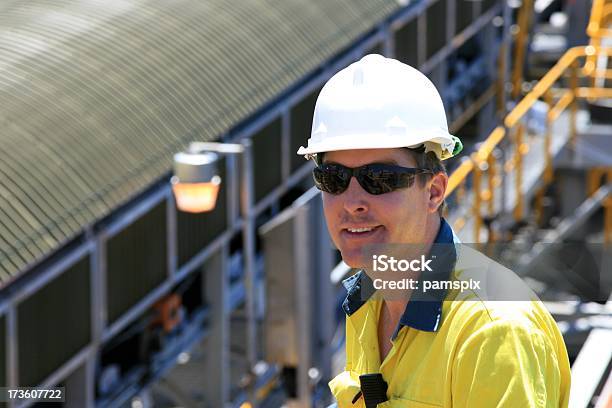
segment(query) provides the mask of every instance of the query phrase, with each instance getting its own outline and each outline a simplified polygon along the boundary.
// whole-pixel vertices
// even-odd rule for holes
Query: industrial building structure
[[[67,406],[128,406],[279,407],[287,401],[305,406],[326,407],[331,401],[327,385],[342,347],[341,279],[349,272],[330,243],[311,176],[312,166],[295,153],[308,139],[316,96],[327,79],[344,66],[371,52],[393,57],[419,68],[436,84],[447,107],[449,127],[465,141],[466,160],[449,163],[449,219],[465,242],[504,242],[521,238],[533,262],[540,254],[533,243],[574,241],[609,242],[612,237],[612,156],[610,107],[609,28],[612,5],[609,1],[575,2],[524,0],[514,5],[498,0],[383,0],[206,2],[88,1],[4,1],[0,9],[0,386],[65,386]],[[609,278],[604,275],[592,302],[550,303],[553,315],[563,324],[571,359],[576,360],[582,400],[593,402],[596,395],[611,398],[612,331]],[[173,155],[194,142],[240,143],[245,148],[237,154],[221,154],[218,171],[222,181],[215,210],[197,215],[178,211],[170,183]],[[585,357],[577,358],[589,333],[598,355],[609,357],[596,368]],[[8,403],[8,407],[37,406],[36,402]],[[555,280],[535,276],[550,286]]]

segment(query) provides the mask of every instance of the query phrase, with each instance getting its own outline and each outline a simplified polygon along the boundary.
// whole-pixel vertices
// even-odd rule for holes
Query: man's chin
[[[357,253],[346,253],[342,252],[342,259],[345,264],[352,268],[357,269],[363,269],[366,265],[366,260],[361,252]]]

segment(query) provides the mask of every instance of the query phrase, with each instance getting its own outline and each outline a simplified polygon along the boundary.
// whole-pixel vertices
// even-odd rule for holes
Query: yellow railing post
[[[601,167],[597,167],[590,169],[587,173],[587,179],[586,192],[588,197],[590,197],[599,189],[602,184],[604,185],[612,183],[612,169]],[[603,199],[602,205],[604,210],[604,243],[612,243],[612,196],[609,195]]]
[[[599,187],[601,183],[601,178],[604,173],[603,169],[599,167],[596,167],[589,170],[587,174],[587,197],[591,197],[595,193]]]
[[[514,218],[517,222],[521,220],[523,216],[523,203],[522,180],[522,150],[524,126],[523,123],[519,123],[515,132],[515,150],[514,154],[515,160],[515,189],[516,205],[514,211]]]
[[[523,77],[523,65],[526,51],[530,22],[530,18],[533,12],[533,0],[523,0],[517,20],[518,34],[515,42],[514,67],[512,74],[512,99],[515,100],[521,95],[521,88]]]
[[[491,218],[494,214],[495,208],[495,185],[496,169],[495,170],[496,163],[496,159],[493,154],[489,154],[487,160],[488,174],[487,178],[488,186],[488,192],[487,196],[488,202],[488,213]]]
[[[590,38],[589,45],[594,48],[601,46],[601,39],[599,38],[599,34],[605,0],[593,0],[590,18],[586,31]],[[586,62],[584,68],[586,74],[590,77],[590,81],[588,81],[591,87],[596,87],[596,78],[595,73],[597,57],[594,53],[587,53]]]
[[[578,107],[577,93],[578,83],[578,73],[579,65],[577,60],[574,60],[571,65],[570,74],[570,89],[572,97],[572,101],[570,107],[570,140],[571,146],[574,150],[576,146],[577,126],[576,122]]]
[[[546,117],[546,128],[544,140],[544,161],[545,165],[543,179],[544,185],[545,185],[551,182],[553,177],[552,162],[552,129],[554,120],[553,113],[554,104],[550,88],[544,95],[545,102],[547,105],[548,109]]]
[[[459,202],[466,196],[465,183],[470,174],[474,171],[473,202],[468,204],[474,219],[474,228],[475,242],[479,241],[483,220],[481,211],[482,201],[488,201],[487,209],[489,214],[495,213],[495,204],[497,171],[495,167],[495,158],[488,157],[508,134],[514,147],[513,157],[501,164],[501,170],[505,176],[515,170],[514,189],[516,193],[514,203],[513,216],[517,222],[523,220],[525,201],[523,186],[523,157],[529,150],[529,140],[525,139],[525,116],[537,101],[543,98],[548,105],[546,134],[544,139],[545,169],[543,176],[544,185],[536,196],[536,210],[541,221],[543,210],[544,187],[552,181],[553,174],[552,157],[552,124],[567,108],[571,109],[570,114],[570,138],[576,141],[577,135],[576,122],[578,105],[577,98],[590,98],[595,99],[612,98],[612,89],[600,86],[593,88],[580,86],[579,78],[587,78],[593,74],[586,67],[579,67],[578,58],[591,57],[601,55],[612,56],[612,47],[603,47],[587,46],[570,48],[559,60],[517,104],[505,117],[501,126],[496,127],[469,160],[462,162],[450,176],[445,196],[448,197],[456,191]],[[556,89],[552,87],[567,73],[570,79],[568,89]],[[488,162],[490,170],[487,190],[482,192],[484,167]],[[467,216],[456,219],[455,225],[458,231],[466,224]],[[612,232],[612,214],[606,213],[606,228]],[[606,211],[612,212],[612,197],[605,204]],[[604,75],[612,77],[612,70],[607,69]],[[612,6],[609,14],[612,15]],[[552,104],[557,97],[557,102]]]
[[[480,242],[480,230],[482,225],[481,202],[481,181],[482,171],[480,167],[480,164],[475,154],[472,158],[474,162],[473,186],[474,196],[473,208],[474,224],[474,242],[476,243]]]
[[[545,163],[542,184],[536,192],[535,201],[535,211],[536,222],[540,225],[543,221],[543,206],[545,193],[548,185],[552,182],[553,176],[552,153],[552,129],[555,118],[555,106],[551,90],[549,88],[544,94],[544,100],[547,106],[546,123],[546,128],[543,142],[544,162]]]
[[[534,211],[537,225],[542,225],[543,221],[543,205],[546,188],[545,186],[541,186],[537,191],[535,197],[535,207]]]
[[[461,203],[466,196],[466,179],[464,179],[459,185],[457,189],[457,202],[460,203]]]

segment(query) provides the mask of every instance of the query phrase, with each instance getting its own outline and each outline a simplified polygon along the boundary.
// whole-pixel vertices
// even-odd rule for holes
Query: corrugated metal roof
[[[239,2],[190,0],[161,1],[145,0],[38,0],[0,4],[0,285],[6,284],[19,273],[81,232],[83,227],[103,217],[169,171],[173,154],[192,140],[214,139],[329,59],[399,7],[396,0],[252,0]]]

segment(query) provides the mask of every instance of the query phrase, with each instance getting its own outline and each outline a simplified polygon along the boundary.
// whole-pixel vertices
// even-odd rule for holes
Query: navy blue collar
[[[408,326],[418,330],[434,332],[438,329],[442,316],[442,303],[446,295],[446,290],[428,290],[426,295],[421,291],[414,291],[400,320],[397,328],[393,336],[394,339],[402,326]],[[436,280],[449,280],[456,261],[456,253],[454,245],[434,245],[438,244],[450,244],[454,242],[452,229],[445,220],[441,217],[440,227],[430,254],[433,272],[427,274],[427,279],[431,281]],[[344,312],[349,316],[356,312],[375,292],[372,279],[362,270],[342,282],[348,293],[342,305]]]

